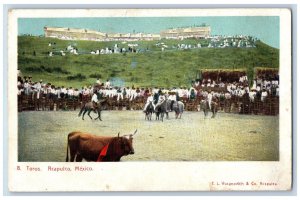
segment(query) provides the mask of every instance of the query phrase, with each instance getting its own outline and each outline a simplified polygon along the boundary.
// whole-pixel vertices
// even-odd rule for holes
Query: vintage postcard
[[[9,171],[9,192],[135,191],[287,191],[292,189],[291,69],[291,13],[289,9],[270,9],[34,9],[13,9],[9,11],[8,45]]]

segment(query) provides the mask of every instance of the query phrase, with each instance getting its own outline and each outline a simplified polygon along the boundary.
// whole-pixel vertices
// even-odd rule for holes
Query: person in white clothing
[[[105,84],[105,88],[109,88],[110,86],[110,81],[108,79]]]
[[[134,100],[137,96],[137,93],[135,88],[133,86],[130,93],[130,101]]]
[[[30,87],[30,83],[29,85],[28,81],[25,81],[24,86],[23,86],[25,91],[25,95],[29,95]]]
[[[168,93],[170,94],[168,98],[168,100],[171,100],[171,104],[170,106],[171,112],[173,110],[173,106],[174,102],[178,101],[177,100],[176,98],[176,94],[177,93],[173,92]]]
[[[208,103],[209,105],[209,109],[211,109],[211,104],[213,96],[213,95],[211,91],[209,91],[207,97]]]
[[[249,91],[249,96],[250,102],[254,102],[256,95],[256,90],[255,89],[251,89],[250,93]]]
[[[101,85],[101,81],[100,78],[97,78],[96,83],[97,85]]]
[[[267,91],[264,89],[263,88],[261,95],[261,100],[263,103],[268,95]]]
[[[123,100],[123,95],[121,87],[118,87],[116,93],[117,91],[117,101],[121,100],[119,99]]]
[[[161,93],[159,96],[159,98],[157,104],[155,106],[154,110],[157,112],[156,108],[162,104],[165,100],[165,95]]]
[[[68,90],[68,98],[71,99],[73,98],[74,92],[73,88],[71,86]]]
[[[98,107],[98,98],[97,91],[95,90],[91,100],[93,104],[94,110]]]
[[[147,107],[151,102],[152,104],[154,109],[155,106],[153,102],[154,98],[153,100],[153,95],[151,94],[150,93],[147,99],[146,103],[144,107],[143,112],[145,112]]]

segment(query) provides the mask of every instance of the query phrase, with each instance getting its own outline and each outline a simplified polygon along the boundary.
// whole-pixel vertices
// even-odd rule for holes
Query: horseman
[[[172,112],[173,110],[173,106],[174,102],[178,102],[177,101],[176,93],[174,92],[169,92],[169,95],[168,100],[171,100],[170,108]]]
[[[99,102],[98,97],[98,93],[97,95],[98,91],[96,90],[95,89],[92,97],[93,108],[95,112],[98,107],[98,100]]]
[[[166,99],[164,93],[163,95],[162,90],[159,90],[158,93],[159,97],[158,95],[158,100],[157,104],[156,104],[154,109],[156,113],[157,111],[157,107],[161,105]]]
[[[211,109],[211,105],[213,97],[213,94],[209,89],[207,97],[207,101],[209,106],[210,111]]]
[[[147,107],[151,102],[152,104],[154,109],[155,105],[154,104],[154,99],[153,94],[149,93],[148,92],[148,96],[145,107],[144,106],[143,112],[146,112]]]
[[[161,90],[156,90],[156,87],[153,92],[154,93],[153,102],[154,100],[154,104],[155,106],[158,102],[160,94],[159,91],[161,92]]]

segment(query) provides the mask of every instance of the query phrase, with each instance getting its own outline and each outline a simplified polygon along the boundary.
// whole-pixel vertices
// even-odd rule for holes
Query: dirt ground
[[[18,157],[19,161],[57,162],[64,162],[66,157],[67,139],[68,133],[76,130],[90,133],[98,135],[104,135],[117,136],[119,131],[121,135],[131,133],[138,129],[137,133],[134,137],[133,146],[135,150],[135,154],[122,157],[121,161],[275,161],[279,160],[279,116],[242,115],[236,114],[218,113],[214,120],[209,117],[205,118],[202,112],[184,112],[181,119],[174,119],[174,113],[171,113],[170,119],[163,122],[159,121],[145,121],[143,111],[102,111],[102,117],[103,121],[90,120],[87,115],[84,121],[78,116],[78,111],[62,111],[58,112],[50,111],[36,111],[34,112],[21,112],[18,116],[19,127],[18,134]],[[96,118],[96,113],[91,115]]]

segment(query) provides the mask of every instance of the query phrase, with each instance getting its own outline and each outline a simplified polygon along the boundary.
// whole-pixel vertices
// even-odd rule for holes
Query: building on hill
[[[62,39],[67,40],[96,40],[101,41],[106,39],[107,35],[108,34],[104,33],[91,30],[83,29],[66,28],[56,27],[44,27],[44,29],[45,37],[49,37]]]
[[[67,40],[81,40],[102,41],[128,41],[149,40],[159,40],[161,35],[157,34],[151,34],[137,33],[133,34],[129,33],[105,33],[97,31],[85,29],[66,28],[58,27],[44,27],[44,31],[45,37],[49,37]]]
[[[84,29],[71,28],[55,27],[44,27],[44,31],[45,37],[49,37],[61,39],[66,40],[80,40],[103,41],[128,41],[149,40],[147,41],[155,40],[159,40],[163,38],[168,39],[174,39],[197,38],[206,38],[210,36],[211,30],[210,26],[198,26],[200,27],[177,28],[173,29],[169,29],[161,31],[160,34],[144,33],[106,33],[92,30]]]
[[[161,38],[170,39],[176,39],[195,38],[206,38],[210,36],[211,34],[211,30],[210,26],[200,26],[198,27],[179,28],[177,28],[164,30],[160,32],[160,36]]]
[[[160,35],[158,34],[151,34],[137,33],[133,34],[129,33],[107,33],[106,36],[105,41],[130,41],[147,40],[158,40],[160,39]]]

